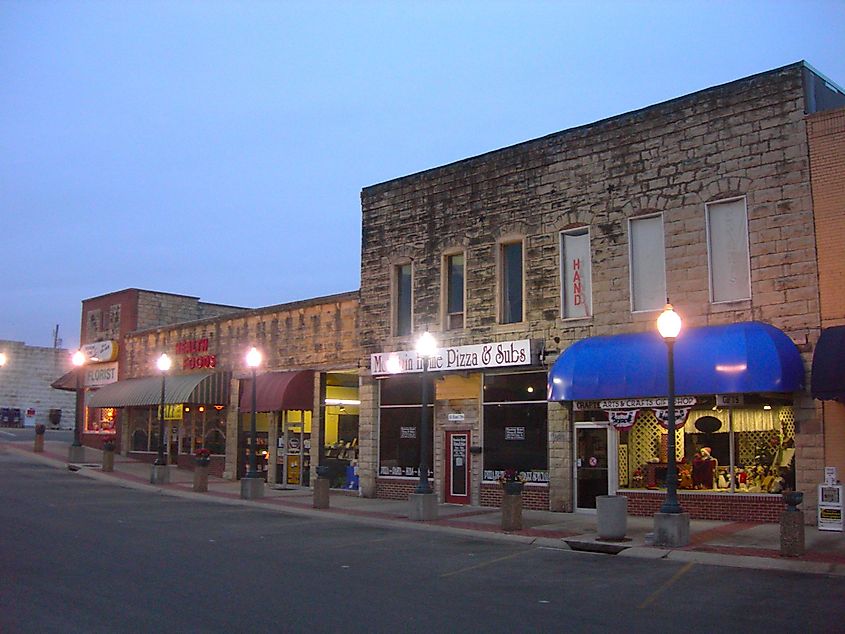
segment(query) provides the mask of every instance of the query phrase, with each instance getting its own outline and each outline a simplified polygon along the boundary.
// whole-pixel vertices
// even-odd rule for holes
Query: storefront
[[[823,329],[815,347],[812,365],[811,392],[813,398],[821,401],[824,429],[824,466],[829,467],[836,467],[840,481],[845,471],[845,326],[834,326]]]
[[[193,467],[193,455],[200,447],[209,449],[212,455],[211,472],[218,476],[224,471],[226,448],[226,423],[231,372],[201,372],[166,377],[164,384],[164,445],[168,463],[186,467]],[[122,437],[131,456],[151,462],[156,458],[160,445],[160,406],[162,395],[162,377],[151,376],[120,381],[102,387],[92,394],[87,403],[90,412],[114,410],[122,422]]]
[[[433,440],[427,462],[434,467],[429,472],[440,499],[447,503],[497,506],[501,503],[502,489],[498,479],[506,469],[518,469],[526,483],[524,501],[526,508],[548,509],[549,458],[546,389],[546,373],[541,366],[531,341],[525,340],[440,348],[430,360],[428,371],[423,372],[423,361],[414,350],[374,354],[371,358],[372,374],[377,379],[378,409],[378,458],[376,496],[404,500],[417,486],[421,458],[423,380],[431,383],[431,402],[426,405],[432,413]]]
[[[317,374],[312,370],[260,373],[256,378],[256,465],[259,472],[270,484],[285,487],[308,487],[311,482],[311,466],[321,460],[328,467],[332,488],[357,489],[358,429],[358,378],[355,372],[328,372]],[[240,381],[238,477],[242,477],[248,468],[251,448],[252,378]],[[315,424],[315,397],[318,393],[320,419],[324,423],[319,430]],[[319,376],[319,384],[315,384],[315,376]]]
[[[792,406],[793,393],[802,387],[804,370],[797,347],[782,331],[764,323],[748,322],[684,330],[675,342],[676,426],[675,459],[678,471],[680,504],[693,518],[777,521],[782,505],[779,493],[795,486],[795,418]],[[576,510],[593,510],[598,496],[614,492],[628,497],[630,514],[650,515],[657,511],[665,494],[668,438],[667,359],[666,345],[656,332],[586,338],[564,350],[549,374],[549,398],[569,405],[574,435],[574,500]]]

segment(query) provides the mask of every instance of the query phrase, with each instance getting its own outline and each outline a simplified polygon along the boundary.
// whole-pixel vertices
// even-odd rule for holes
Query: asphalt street
[[[340,518],[310,518],[244,507],[213,504],[118,487],[6,454],[0,454],[0,632],[242,632],[428,632],[675,631],[706,632],[841,631],[845,578],[714,567],[698,564],[596,555],[525,544],[350,523]]]

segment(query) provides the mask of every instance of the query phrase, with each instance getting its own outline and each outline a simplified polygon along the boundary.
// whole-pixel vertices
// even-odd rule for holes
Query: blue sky
[[[842,87],[845,81],[845,0],[588,2],[306,2],[134,1],[64,2],[0,0],[0,302],[0,338],[49,346],[57,323],[66,348],[78,345],[81,299],[131,287],[195,295],[206,301],[257,307],[357,289],[360,281],[360,188],[641,107],[804,59]]]

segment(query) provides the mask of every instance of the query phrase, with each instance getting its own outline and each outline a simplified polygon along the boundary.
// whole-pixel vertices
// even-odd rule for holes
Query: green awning
[[[231,373],[227,372],[201,373],[183,375],[167,376],[165,382],[165,396],[164,400],[166,404],[191,404],[228,405]],[[87,405],[94,408],[101,407],[125,407],[158,405],[161,400],[161,392],[162,378],[157,376],[123,380],[102,387],[92,394]]]

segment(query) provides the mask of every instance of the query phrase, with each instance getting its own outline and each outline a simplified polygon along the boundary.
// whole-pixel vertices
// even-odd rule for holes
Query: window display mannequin
[[[718,462],[711,454],[711,448],[702,446],[693,458],[692,473],[693,487],[696,489],[711,489],[715,488],[715,478],[717,471]]]

